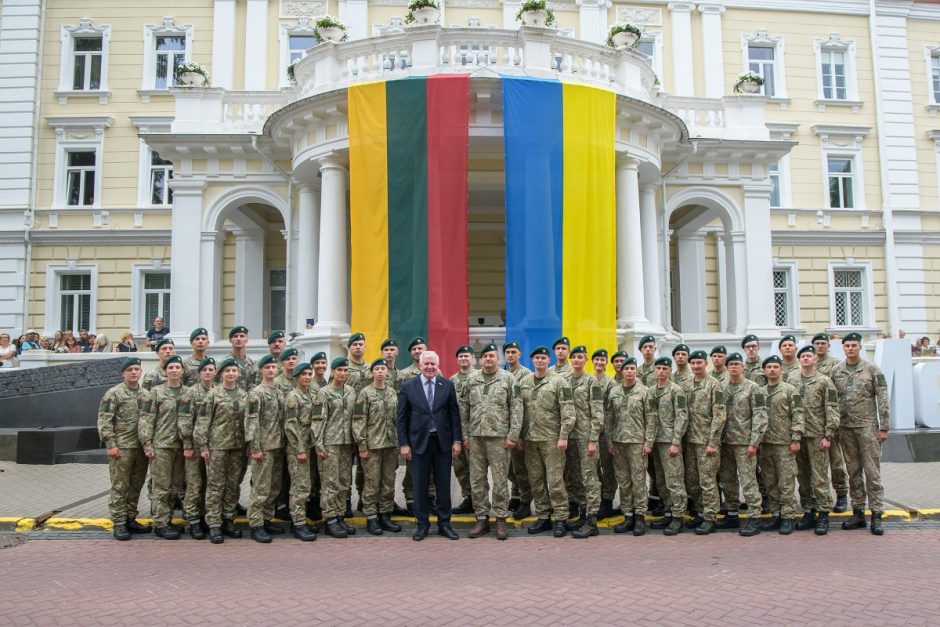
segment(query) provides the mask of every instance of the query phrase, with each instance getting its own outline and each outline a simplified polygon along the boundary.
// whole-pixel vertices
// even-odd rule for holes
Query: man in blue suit
[[[417,526],[412,539],[419,542],[426,537],[429,529],[429,499],[428,492],[430,472],[434,469],[438,523],[438,534],[455,541],[459,537],[450,525],[451,505],[451,470],[452,458],[460,455],[462,436],[455,386],[451,381],[438,374],[439,356],[432,351],[425,351],[420,358],[419,364],[422,374],[402,383],[399,391],[397,411],[397,428],[400,453],[411,462],[414,490],[414,509]]]

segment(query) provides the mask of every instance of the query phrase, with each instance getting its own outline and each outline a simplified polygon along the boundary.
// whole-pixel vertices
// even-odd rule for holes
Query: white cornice
[[[871,245],[884,245],[885,235],[884,231],[861,232],[857,231],[814,230],[812,231],[771,231],[772,244],[777,245],[831,245],[835,244],[864,246]]]
[[[169,133],[171,125],[174,119],[174,116],[128,116],[131,123],[138,128],[139,132],[143,134],[160,133]]]
[[[134,245],[171,245],[171,231],[167,229],[142,231],[118,230],[103,231],[99,230],[61,230],[51,231],[37,230],[31,231],[30,239],[33,244],[42,245],[100,245],[111,246]]]
[[[113,118],[109,116],[47,116],[45,119],[49,125],[56,129],[77,128],[90,128],[98,130],[110,127],[113,122]]]
[[[765,125],[770,133],[773,134],[779,135],[781,139],[788,140],[792,135],[796,133],[800,126],[800,123],[766,123]]]

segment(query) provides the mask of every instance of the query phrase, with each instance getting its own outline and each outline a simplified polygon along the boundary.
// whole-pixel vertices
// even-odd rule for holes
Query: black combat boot
[[[575,530],[571,534],[573,538],[585,539],[590,537],[599,535],[599,531],[597,525],[597,516],[588,516],[584,523],[579,529]]]
[[[338,539],[344,539],[348,537],[348,535],[344,527],[340,523],[341,518],[332,518],[327,520],[325,534]]]
[[[835,513],[842,513],[847,511],[848,507],[847,498],[847,494],[837,495],[836,502],[832,510]]]
[[[662,499],[657,497],[650,497],[648,500],[648,509],[651,515],[655,517],[663,516],[665,513],[665,505]]]
[[[317,536],[315,532],[308,526],[304,523],[297,525],[293,525],[292,532],[297,539],[307,542],[316,540]]]
[[[284,529],[278,525],[269,520],[265,520],[263,524],[263,528],[268,534],[273,535],[280,535],[285,533]]]
[[[695,535],[708,535],[717,531],[717,527],[715,521],[704,521],[694,529]]]
[[[716,527],[719,529],[736,529],[740,527],[740,520],[738,514],[733,514],[729,513],[724,516],[724,518],[716,523]]]
[[[749,537],[757,535],[760,533],[760,524],[758,518],[756,514],[751,516],[747,519],[745,526],[739,529],[739,534],[745,537]]]
[[[884,529],[882,525],[882,518],[883,514],[880,512],[871,512],[871,526],[870,530],[871,534],[879,536],[884,535]]]
[[[793,532],[794,526],[794,522],[792,518],[781,518],[778,533],[781,535],[789,535]]]
[[[475,513],[473,508],[472,499],[466,496],[458,506],[452,509],[452,514],[457,515],[463,515]]]
[[[774,514],[768,519],[760,523],[760,529],[763,531],[767,531],[779,529],[781,524],[781,519],[779,514]]]
[[[356,535],[356,529],[352,527],[347,523],[343,517],[339,517],[338,520],[339,525],[343,528],[348,536]]]
[[[646,528],[646,524],[645,515],[639,513],[635,513],[634,518],[633,536],[637,537],[645,535]]]
[[[354,514],[353,511],[350,498],[346,498],[346,508],[343,517],[346,518],[353,517]]]
[[[507,506],[509,511],[515,511],[521,505],[519,497],[514,497],[509,500],[508,506]]]
[[[556,538],[561,538],[565,536],[567,532],[565,522],[563,521],[556,521],[554,525],[553,532],[553,536]]]
[[[816,518],[817,514],[815,509],[811,509],[810,511],[804,512],[799,522],[796,523],[795,528],[797,531],[807,530],[815,527],[817,523]],[[827,521],[828,519],[828,512],[827,514]]]
[[[126,524],[127,530],[132,534],[144,534],[149,533],[153,530],[151,525],[144,524],[137,522],[135,518],[129,517]]]
[[[683,523],[681,517],[673,517],[667,526],[663,531],[663,536],[674,536],[681,532],[683,528]]]
[[[527,532],[532,535],[552,530],[552,524],[550,519],[546,518],[540,518],[534,523],[533,523],[528,527]]]
[[[667,528],[672,522],[672,518],[671,514],[667,514],[661,518],[652,522],[649,526],[652,529],[657,530],[661,530]]]
[[[381,530],[388,531],[395,533],[401,532],[402,528],[401,526],[391,520],[389,514],[379,514],[378,519]]]
[[[250,537],[254,540],[259,543],[271,543],[273,539],[265,529],[264,526],[260,526],[256,527],[251,527],[250,532]]]
[[[224,541],[224,537],[222,531],[220,527],[210,527],[208,534],[211,544],[222,544]]]
[[[829,516],[829,512],[819,512],[816,520],[814,533],[819,536],[826,535],[828,532],[830,524]]]
[[[180,538],[180,532],[175,526],[169,525],[157,525],[154,530],[154,534],[159,537],[170,540],[176,540]]]
[[[622,522],[615,525],[613,529],[614,533],[621,534],[626,533],[633,530],[635,526],[635,517],[631,514],[626,514]]]
[[[601,499],[600,507],[597,514],[597,518],[600,520],[606,519],[614,516],[613,506],[612,503],[612,499]]]
[[[701,525],[704,521],[704,519],[701,515],[696,512],[690,512],[691,519],[684,524],[687,529],[694,529]]]
[[[194,539],[199,540],[205,539],[206,533],[201,523],[199,522],[190,522],[189,527],[189,532],[190,536]]]
[[[519,507],[513,511],[512,517],[517,520],[522,520],[531,516],[532,512],[531,507],[529,503],[520,503]]]
[[[131,535],[126,525],[127,524],[116,523],[113,527],[113,535],[116,540],[121,541],[127,541],[131,539]]]
[[[367,525],[366,529],[369,534],[378,536],[379,535],[383,535],[383,530],[381,526],[377,517],[367,517]]]
[[[867,527],[863,509],[853,509],[853,514],[847,521],[842,522],[842,529],[844,530],[863,529]]]
[[[222,524],[221,530],[224,535],[233,538],[237,539],[242,537],[242,533],[236,526],[233,520],[225,519]]]

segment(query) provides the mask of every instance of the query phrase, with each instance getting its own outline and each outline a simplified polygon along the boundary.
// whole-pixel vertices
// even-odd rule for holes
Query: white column
[[[199,261],[199,272],[201,284],[205,288],[199,291],[200,321],[199,326],[205,327],[209,333],[210,340],[215,341],[225,337],[221,328],[222,251],[225,237],[225,233],[220,231],[208,231],[201,234]]]
[[[746,237],[744,232],[731,232],[724,235],[725,253],[728,269],[728,328],[731,333],[742,336],[746,327],[751,334],[747,321],[749,285],[745,241]],[[771,285],[770,277],[763,282],[767,286]],[[775,329],[770,335],[774,335],[780,333]]]
[[[775,336],[779,334],[775,321],[773,308],[770,191],[770,185],[743,186],[746,242],[747,287],[748,301],[746,332],[755,334],[762,338]]]
[[[175,340],[188,342],[189,333],[201,324],[200,300],[193,296],[200,293],[200,285],[199,258],[194,259],[195,251],[199,251],[202,228],[203,194],[205,186],[204,181],[174,179],[171,184],[174,195],[171,222],[171,335]]]
[[[349,328],[348,295],[347,222],[346,191],[347,169],[341,161],[333,156],[321,160],[321,204],[319,241],[318,290],[317,304],[318,316],[317,327],[323,330],[329,330],[333,335],[348,332]]]
[[[638,177],[638,160],[630,157],[623,157],[617,160],[616,183],[617,292],[618,327],[636,328],[641,325],[648,325],[644,296],[644,267],[640,210],[640,199]]]
[[[244,90],[262,91],[267,89],[268,13],[268,0],[247,0],[244,67]]]
[[[583,40],[601,44],[605,42],[607,35],[607,10],[611,5],[610,0],[576,0],[579,10],[579,38]]]
[[[235,0],[215,0],[213,14],[212,66],[210,72],[212,86],[230,90],[234,89],[234,67],[236,15],[236,5]]]
[[[679,296],[679,324],[681,333],[699,333],[706,330],[705,266],[704,232],[698,231],[693,233],[678,233],[677,242],[677,256],[679,279],[677,288]]]
[[[721,98],[725,92],[725,84],[723,58],[723,49],[721,15],[725,9],[723,2],[704,2],[698,4],[698,9],[702,14],[702,37],[705,87],[705,96],[709,98]]]
[[[719,295],[719,331],[723,333],[729,332],[730,326],[728,318],[729,309],[728,306],[728,270],[726,252],[726,248],[723,241],[723,235],[716,234],[717,272],[717,276]]]
[[[519,29],[522,23],[515,20],[515,16],[522,4],[522,0],[502,0],[503,10],[503,29]]]
[[[657,230],[656,188],[652,185],[642,185],[640,189],[640,212],[642,239],[641,245],[643,261],[643,272],[644,302],[646,317],[650,324],[656,327],[662,327],[660,292],[660,250],[658,244]]]
[[[236,241],[235,264],[235,324],[247,326],[250,332],[256,337],[260,337],[263,331],[264,321],[264,306],[265,300],[262,296],[265,283],[264,276],[264,250],[265,246],[264,231],[237,229],[235,233]]]
[[[695,96],[694,81],[691,18],[691,13],[695,4],[691,2],[669,2],[668,7],[671,12],[672,29],[673,65],[673,94],[680,96]]]
[[[368,20],[368,0],[339,0],[339,19],[347,25],[347,33],[350,40],[363,39],[370,36],[370,32]]]
[[[306,319],[317,318],[317,301],[319,254],[320,212],[319,199],[312,185],[302,183],[299,187],[298,204],[298,219],[295,272],[299,278],[296,282],[295,315],[295,325],[298,330],[305,330]]]

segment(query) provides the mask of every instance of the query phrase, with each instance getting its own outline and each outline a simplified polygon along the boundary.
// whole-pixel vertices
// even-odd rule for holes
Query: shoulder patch
[[[802,397],[798,394],[794,394],[792,398],[794,406],[797,407],[802,407]]]
[[[685,408],[686,406],[686,399],[685,395],[678,395],[676,399],[676,403],[679,408]]]
[[[724,401],[724,393],[721,389],[717,389],[715,392],[714,400],[718,403],[723,403]]]
[[[573,391],[570,387],[566,386],[565,386],[563,387],[562,388],[562,395],[565,400],[572,400],[573,398]]]
[[[603,390],[598,386],[594,386],[592,390],[592,400],[603,400]]]
[[[827,398],[828,402],[834,403],[838,400],[837,396],[837,392],[833,389],[829,389],[827,394]]]
[[[886,380],[884,374],[880,373],[877,376],[878,385],[887,387]]]
[[[758,405],[762,405],[766,406],[767,402],[765,395],[762,393],[757,393],[753,396],[755,397],[755,401]]]

